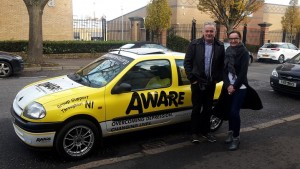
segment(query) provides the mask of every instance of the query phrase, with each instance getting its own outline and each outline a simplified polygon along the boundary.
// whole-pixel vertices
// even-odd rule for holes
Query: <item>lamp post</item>
[[[93,1],[93,19],[95,19],[95,9],[96,11],[95,6],[95,1]]]
[[[123,30],[124,32],[123,25],[123,6],[121,6],[121,38],[123,42]]]

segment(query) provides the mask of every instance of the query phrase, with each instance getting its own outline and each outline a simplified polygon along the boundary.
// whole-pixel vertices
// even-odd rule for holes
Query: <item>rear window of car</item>
[[[135,45],[133,44],[126,44],[122,46],[119,48],[129,49],[127,48],[131,48]]]
[[[265,44],[261,47],[264,48],[280,48],[280,45],[278,44],[273,44],[267,43],[269,44]]]

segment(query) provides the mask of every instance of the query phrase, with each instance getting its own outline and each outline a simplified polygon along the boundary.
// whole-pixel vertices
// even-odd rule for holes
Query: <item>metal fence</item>
[[[107,24],[107,39],[110,40],[125,40],[127,41],[131,40],[131,26],[130,21],[120,21],[116,20],[114,21],[109,21]]]
[[[77,40],[120,40],[129,41],[133,40],[133,37],[138,37],[137,40],[141,41],[149,39],[147,32],[142,26],[134,27],[132,26],[130,21],[123,21],[117,20],[106,22],[106,20],[100,19],[73,19],[74,39]],[[240,27],[236,29],[242,33],[242,35],[246,35],[246,44],[255,45],[261,45],[267,42],[290,42],[294,44],[299,47],[299,38],[296,33],[285,33],[281,30],[275,31],[268,31],[264,32],[261,28],[247,28],[245,33],[245,27]],[[190,24],[176,24],[172,25],[170,30],[176,35],[184,38],[191,41],[192,32],[192,28],[193,24]],[[195,24],[195,38],[199,38],[203,36],[203,24]],[[222,25],[218,31],[218,38],[222,41],[227,39],[226,29]],[[297,34],[300,36],[300,33]]]
[[[296,33],[292,34],[287,32],[284,38],[284,32],[280,30],[278,31],[270,31],[264,32],[259,28],[247,28],[245,33],[246,37],[246,44],[253,45],[262,45],[263,43],[270,42],[290,42],[296,45],[297,46],[299,46],[299,42],[298,44],[297,41]],[[175,25],[172,25],[172,32],[176,35],[184,38],[188,40],[191,40],[191,36],[192,36],[191,32],[192,28],[192,24],[180,24]],[[218,31],[218,36],[219,40],[223,41],[227,39],[227,35],[225,27],[221,26],[221,27]],[[199,38],[203,36],[203,31],[202,33],[203,28],[203,24],[196,24],[196,38]],[[242,35],[244,35],[243,30],[244,32],[244,27],[239,27],[237,30],[241,32]]]
[[[175,24],[171,26],[174,34],[183,38],[188,39],[186,40],[191,40],[192,26],[192,24]],[[196,24],[195,35],[196,38],[200,38],[202,35],[202,29],[203,29],[202,25],[198,24]]]
[[[97,18],[95,19],[73,19],[73,26],[74,40],[104,40],[104,36],[105,34],[102,28],[103,24],[101,19],[97,19]]]

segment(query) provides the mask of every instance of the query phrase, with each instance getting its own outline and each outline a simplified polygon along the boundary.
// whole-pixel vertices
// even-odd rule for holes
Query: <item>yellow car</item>
[[[28,145],[35,147],[54,147],[61,156],[66,159],[77,159],[86,157],[98,144],[101,139],[108,136],[187,121],[190,120],[191,110],[191,95],[190,86],[183,67],[184,53],[168,52],[158,49],[140,48],[138,49],[129,49],[109,52],[75,73],[67,75],[44,80],[28,85],[18,92],[13,102],[11,111],[14,130],[19,138]],[[222,120],[212,116],[212,130],[216,130],[222,124]],[[219,96],[222,85],[221,83],[216,86],[215,98],[216,100]]]

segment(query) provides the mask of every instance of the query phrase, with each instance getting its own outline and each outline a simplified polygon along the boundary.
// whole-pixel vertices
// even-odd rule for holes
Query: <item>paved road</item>
[[[72,167],[73,169],[86,168],[109,169],[300,169],[300,163],[299,159],[300,153],[300,138],[299,134],[300,120],[300,116],[297,116],[298,120],[286,121],[279,122],[267,123],[272,126],[267,127],[267,126],[247,132],[246,131],[242,132],[240,149],[237,151],[227,151],[226,145],[221,141],[225,139],[225,135],[219,135],[218,137],[219,141],[215,143],[203,142],[196,145],[189,142],[185,142],[178,144],[150,151],[145,150],[145,151],[127,156],[96,161],[77,166]]]
[[[298,161],[293,159],[299,156],[298,152],[299,148],[299,136],[294,133],[299,133],[300,126],[298,120],[287,122],[285,118],[290,116],[294,119],[297,119],[300,110],[299,99],[277,94],[270,89],[269,80],[269,76],[272,70],[277,65],[271,64],[255,63],[249,67],[249,80],[251,85],[257,90],[260,95],[264,105],[264,109],[259,111],[244,110],[242,118],[242,126],[246,132],[242,133],[242,140],[241,149],[236,152],[228,152],[222,142],[227,126],[226,121],[218,132],[218,141],[215,145],[204,142],[198,145],[194,145],[189,142],[189,124],[184,124],[156,129],[113,137],[105,139],[105,149],[99,151],[91,157],[81,161],[71,162],[63,162],[59,160],[54,152],[47,150],[35,150],[29,149],[19,142],[18,142],[11,125],[9,110],[12,100],[17,92],[25,85],[32,82],[49,77],[70,73],[75,70],[65,70],[24,72],[18,76],[14,76],[8,79],[0,79],[1,88],[0,93],[6,93],[0,97],[0,122],[0,148],[2,153],[0,155],[0,168],[41,168],[66,168],[70,167],[81,168],[138,168],[226,168],[261,168],[269,164],[269,168],[300,168]],[[272,126],[268,128],[261,126],[251,127],[262,123]],[[71,65],[72,60],[65,61]]]

